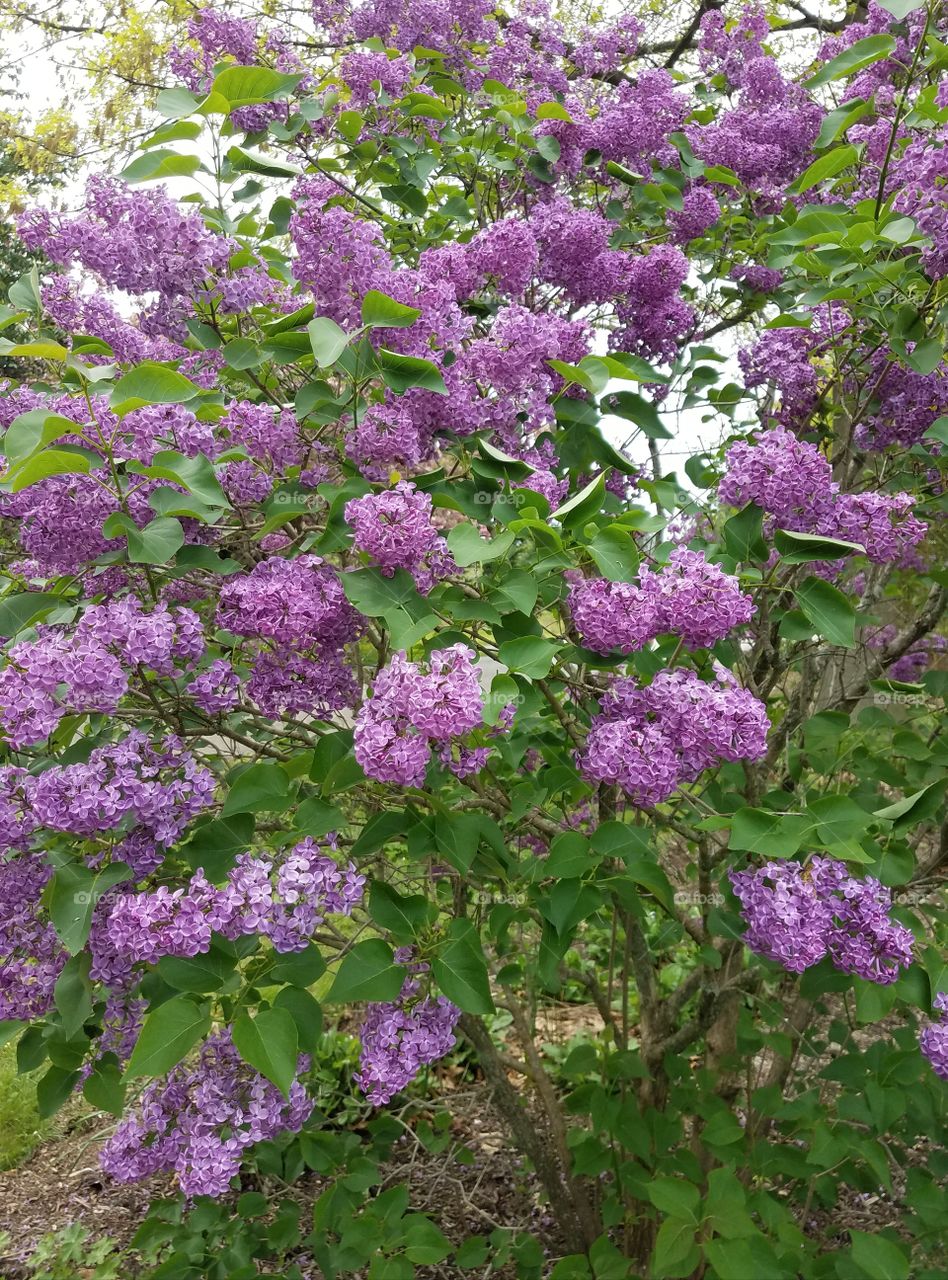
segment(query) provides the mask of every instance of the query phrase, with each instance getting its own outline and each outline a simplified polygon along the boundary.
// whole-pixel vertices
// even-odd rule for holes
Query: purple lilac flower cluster
[[[444,996],[429,996],[419,1000],[420,982],[416,979],[408,979],[396,1002],[369,1004],[360,1030],[361,1052],[359,1070],[354,1079],[374,1106],[385,1105],[413,1079],[423,1067],[445,1056],[456,1043],[454,1032],[462,1011]]]
[[[942,1079],[948,1080],[948,992],[936,995],[933,1003],[935,1012],[939,1015],[938,1019],[929,1023],[923,1030],[920,1037],[920,1047],[922,1052],[929,1060],[935,1073]]]
[[[910,930],[890,917],[891,892],[872,876],[859,880],[849,874],[844,863],[834,859],[815,856],[806,866],[796,861],[770,862],[752,871],[728,873],[735,892],[740,900],[748,931],[745,940],[750,948],[798,974],[828,955],[834,965],[843,972],[884,985],[896,981],[902,969],[912,963],[914,938]]]
[[[123,835],[111,849],[115,860],[126,860],[136,874],[145,874],[161,862],[162,849],[171,845],[194,818],[213,804],[216,783],[213,774],[198,763],[177,738],[169,736],[157,747],[143,731],[131,730],[120,741],[93,749],[86,761],[53,766],[34,776],[12,766],[0,766],[0,835],[9,849],[24,849],[34,835],[44,829],[89,839],[117,828]]]
[[[172,890],[163,885],[152,891],[116,895],[105,929],[108,944],[116,956],[138,963],[154,963],[164,955],[187,957],[208,952],[213,930],[232,940],[255,933],[268,938],[277,952],[304,950],[316,928],[328,914],[349,915],[362,898],[365,880],[351,863],[344,869],[311,838],[304,839],[279,859],[247,852],[240,855],[221,887],[213,886],[199,870],[186,887]]]
[[[371,697],[365,701],[357,714],[354,739],[355,757],[369,778],[405,786],[422,786],[434,742],[441,750],[482,723],[483,697],[473,652],[462,643],[431,652],[426,669],[397,653],[377,677]],[[466,760],[463,767],[477,762]]]
[[[146,1086],[135,1113],[124,1119],[102,1149],[100,1159],[103,1170],[119,1182],[137,1181],[156,1173],[172,1173],[184,1196],[223,1196],[239,1169],[245,1153],[253,1144],[301,1129],[313,1106],[298,1078],[291,1084],[288,1096],[241,1060],[226,1030],[207,1039],[195,1064],[177,1066],[169,1075]],[[307,1060],[300,1057],[298,1075],[307,1068]]]
[[[739,507],[751,501],[773,516],[780,527],[853,541],[863,546],[869,559],[879,564],[899,561],[927,535],[927,525],[912,514],[913,499],[908,493],[842,493],[833,478],[830,463],[815,446],[798,439],[792,432],[782,427],[760,433],[755,444],[738,442],[728,447],[725,472],[717,492],[722,502]]]
[[[603,655],[618,650],[629,653],[640,649],[663,633],[679,633],[690,649],[710,647],[736,627],[748,622],[756,610],[750,596],[741,592],[736,579],[708,561],[700,552],[679,548],[672,552],[667,565],[657,572],[646,568],[641,571],[638,584],[615,582],[600,578],[584,578],[576,571],[566,574],[570,584],[568,603],[573,622],[584,645]]]
[[[948,651],[948,639],[941,634],[930,634],[919,641],[888,667],[886,673],[890,679],[912,683],[918,681],[932,665],[938,655]],[[865,642],[872,650],[883,650],[894,640],[899,631],[894,624],[887,624],[865,635]]]
[[[723,668],[716,667],[717,681],[707,683],[688,670],[667,670],[659,673],[648,687],[631,678],[617,678],[602,699],[600,713],[594,717],[584,746],[577,758],[581,772],[588,780],[619,785],[635,806],[648,809],[667,800],[681,784],[693,781],[706,769],[725,761],[758,760],[764,756],[769,722],[764,704],[739,686]]]
[[[354,676],[344,661],[344,646],[358,637],[362,619],[347,601],[338,573],[315,556],[306,555],[290,560],[275,556],[261,562],[248,574],[232,577],[221,587],[217,617],[219,625],[239,636],[261,642],[254,655],[253,671],[246,690],[248,698],[271,716],[297,711],[325,713],[353,704],[357,694]],[[213,680],[227,687],[228,674],[219,667]]]
[[[456,569],[445,542],[431,522],[432,500],[429,494],[418,491],[412,483],[402,481],[389,490],[349,501],[345,508],[345,518],[354,530],[354,546],[365,553],[378,565],[385,576],[392,576],[398,568],[411,571],[420,592],[426,594],[436,582]]]
[[[67,956],[41,904],[41,896],[53,870],[40,853],[0,861],[0,891],[3,903],[3,918],[0,927],[0,1020],[30,1020],[41,1017],[51,1009],[55,984]]]

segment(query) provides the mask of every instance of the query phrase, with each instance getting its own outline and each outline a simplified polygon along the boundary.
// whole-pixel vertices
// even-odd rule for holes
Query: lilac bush
[[[311,15],[197,9],[179,30],[154,107],[161,119],[123,174],[95,174],[74,209],[28,208],[17,233],[45,264],[15,284],[1,319],[31,328],[2,352],[18,373],[1,390],[0,767],[0,1026],[50,1114],[77,1092],[116,1122],[100,1158],[111,1179],[171,1178],[178,1205],[149,1217],[165,1276],[279,1274],[408,1278],[417,1264],[559,1277],[901,1277],[939,1274],[946,1015],[943,798],[944,570],[948,98],[942,1],[896,0],[824,22],[800,6],[704,5],[669,39],[647,17],[560,20],[544,3],[498,10],[484,0],[318,1]],[[457,1073],[482,1085],[556,1232],[495,1231],[451,1239],[388,1183],[394,1130],[424,1145],[416,1118]],[[280,1246],[278,1192],[308,1169],[321,1178],[312,1234]],[[538,1013],[551,1004],[583,1004],[597,1029],[562,1054],[547,1046]],[[888,1200],[880,1240],[832,1222],[846,1188]],[[321,1106],[336,1028],[357,1040],[332,1106]],[[219,1258],[201,1232],[216,1213],[233,1242]],[[697,422],[708,447],[681,464]]]

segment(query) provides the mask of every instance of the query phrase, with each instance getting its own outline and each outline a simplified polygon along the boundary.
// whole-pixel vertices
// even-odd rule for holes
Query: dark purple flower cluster
[[[723,668],[716,667],[718,679],[710,684],[686,669],[661,671],[647,687],[630,678],[618,678],[601,700],[601,712],[594,717],[585,744],[577,759],[582,774],[592,781],[617,784],[637,807],[650,808],[668,799],[681,784],[695,780],[703,771],[725,761],[758,760],[764,756],[769,723],[764,704],[740,687]]]
[[[614,582],[599,578],[584,578],[574,571],[566,575],[570,582],[569,607],[573,622],[584,646],[604,654],[619,650],[629,653],[640,649],[663,633],[679,633],[689,648],[710,647],[736,627],[748,622],[756,610],[750,596],[740,592],[737,580],[706,560],[700,552],[679,548],[672,552],[668,564],[657,572],[646,568],[641,571],[638,584]]]
[[[353,704],[357,694],[354,676],[344,661],[344,646],[358,637],[362,619],[348,602],[337,572],[315,556],[305,555],[290,561],[275,555],[258,564],[249,574],[232,577],[221,587],[217,616],[219,624],[236,635],[262,642],[253,655],[253,673],[247,687],[248,698],[270,716],[299,711],[323,714]],[[226,680],[226,672],[218,671],[213,679]]]
[[[888,667],[886,673],[890,679],[912,683],[918,681],[932,665],[937,655],[948,652],[948,639],[941,634],[930,634],[919,641]],[[872,650],[883,650],[893,641],[898,632],[897,626],[888,624],[865,635],[865,642]]]
[[[418,998],[420,983],[415,979],[408,979],[397,1002],[369,1004],[360,1032],[361,1050],[359,1071],[353,1078],[374,1105],[385,1105],[413,1079],[423,1067],[445,1056],[456,1043],[454,1031],[462,1011],[444,996]]]
[[[194,1066],[181,1064],[166,1077],[146,1085],[136,1112],[124,1119],[103,1147],[100,1157],[103,1170],[119,1182],[137,1181],[156,1173],[172,1173],[185,1197],[224,1195],[250,1146],[302,1128],[312,1106],[303,1085],[295,1079],[286,1099],[278,1088],[242,1061],[225,1030],[207,1039]],[[301,1056],[297,1074],[305,1070],[308,1062]]]
[[[0,894],[3,904],[3,918],[0,927],[0,1021],[41,1018],[51,1008],[55,984],[67,956],[41,904],[41,895],[53,871],[40,853],[0,861]]]
[[[799,973],[827,956],[842,972],[884,985],[896,981],[902,969],[912,963],[914,938],[910,930],[890,917],[891,892],[873,877],[858,879],[849,874],[844,863],[830,858],[815,857],[805,866],[797,862],[770,862],[753,871],[729,873],[732,886],[742,905],[742,914],[749,927],[745,940],[751,949]]]
[[[345,518],[354,530],[354,546],[364,552],[378,565],[385,576],[392,576],[398,568],[411,572],[421,593],[427,594],[435,583],[457,568],[444,541],[431,522],[432,500],[429,494],[417,490],[413,483],[402,481],[389,490],[349,501],[345,508]]]
[[[354,739],[355,757],[369,778],[406,786],[422,786],[433,743],[442,748],[482,724],[483,696],[472,651],[462,644],[431,652],[426,669],[397,653],[377,677],[371,697],[365,701],[357,714]]]

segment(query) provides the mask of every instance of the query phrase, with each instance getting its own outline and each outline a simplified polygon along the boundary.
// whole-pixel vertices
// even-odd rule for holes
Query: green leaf
[[[822,579],[810,576],[794,592],[802,611],[816,631],[832,643],[846,647],[853,647],[855,643],[855,632],[856,616],[852,605],[843,593]]]
[[[545,678],[549,674],[554,658],[563,646],[555,642],[536,636],[523,636],[504,642],[499,646],[498,655],[499,659],[509,670],[513,670],[535,679]]]
[[[220,72],[212,82],[210,93],[225,99],[231,109],[246,105],[258,104],[285,98],[299,83],[302,78],[300,74],[284,74],[261,66],[231,66]]]
[[[124,376],[115,384],[110,397],[112,407],[120,406],[129,401],[135,400],[150,404],[180,403],[191,399],[200,394],[200,388],[179,372],[154,362],[146,361],[139,365]]]
[[[273,1002],[274,1010],[284,1010],[288,1012],[296,1025],[299,1047],[302,1052],[313,1053],[318,1046],[321,1038],[323,1021],[321,1007],[316,999],[307,991],[298,986],[285,987],[278,993]]]
[[[265,811],[280,811],[286,808],[291,798],[289,788],[289,778],[285,770],[275,761],[263,761],[249,766],[236,778],[229,791],[222,810],[223,818],[233,814]]]
[[[635,423],[649,439],[673,439],[673,433],[661,421],[658,410],[654,403],[646,399],[637,393],[629,391],[623,391],[607,396],[604,406],[609,414],[613,414]]]
[[[369,327],[402,328],[410,327],[421,314],[421,310],[398,302],[387,295],[375,290],[369,290],[362,301],[361,316],[363,324]]]
[[[394,963],[392,949],[380,939],[374,938],[358,943],[344,956],[330,991],[324,1000],[328,1003],[350,1003],[363,1001],[384,1002],[396,1000],[406,976],[403,967]]]
[[[326,963],[317,947],[311,942],[301,951],[279,954],[268,976],[276,982],[288,983],[301,988],[308,988],[320,978],[326,970]]]
[[[232,1025],[232,1036],[234,1045],[243,1060],[278,1087],[286,1098],[296,1075],[299,1046],[296,1022],[288,1010],[281,1008],[263,1008],[255,1016],[240,1014]]]
[[[202,166],[199,157],[184,155],[172,150],[158,149],[148,151],[131,162],[118,176],[124,181],[133,184],[145,181],[176,176],[191,176]]]
[[[195,113],[200,105],[200,101],[193,93],[182,87],[161,90],[158,94],[156,100],[156,108],[161,115],[168,119],[182,119]]]
[[[440,369],[433,362],[423,358],[404,355],[381,347],[377,353],[383,379],[388,387],[400,395],[413,388],[419,388],[444,395],[448,394]]]
[[[190,957],[164,956],[158,962],[158,972],[161,978],[177,991],[185,992],[206,993],[220,990],[234,971],[236,962],[234,957],[212,946],[208,952]]]
[[[3,437],[2,451],[12,463],[22,460],[64,435],[76,433],[82,428],[74,421],[60,414],[51,414],[43,409],[26,411],[12,420]]]
[[[36,1090],[37,1111],[41,1119],[47,1119],[56,1113],[71,1097],[80,1078],[80,1071],[53,1065],[37,1083]]]
[[[942,796],[948,783],[945,779],[940,779],[926,787],[894,803],[874,812],[874,817],[893,822],[893,834],[901,834],[920,822],[936,816],[939,812]]]
[[[489,591],[490,600],[501,613],[517,611],[530,616],[538,598],[538,586],[535,578],[525,570],[513,570],[495,584],[491,584]]]
[[[184,544],[184,533],[180,522],[176,519],[168,517],[159,517],[140,530],[136,528],[127,530],[128,556],[130,563],[151,564],[167,564]]]
[[[834,176],[857,161],[859,152],[853,144],[847,144],[826,152],[815,160],[791,186],[789,190],[796,193],[803,193],[828,178]]]
[[[433,976],[444,994],[466,1013],[481,1014],[494,1012],[494,1005],[491,997],[487,967],[477,931],[472,923],[466,920],[453,920],[448,930],[447,943],[432,961]]]
[[[190,996],[181,994],[161,1004],[147,1015],[124,1075],[129,1079],[141,1076],[155,1077],[165,1075],[182,1060],[191,1049],[208,1034],[211,1024],[207,1002],[196,1002]]]
[[[406,570],[397,570],[391,578],[385,577],[377,568],[368,568],[341,574],[341,581],[348,600],[366,617],[383,617],[391,633],[392,648],[408,649],[437,626],[437,620],[424,598],[419,593],[412,577]]]
[[[72,955],[84,948],[89,935],[93,913],[100,899],[110,888],[131,877],[131,870],[125,863],[117,862],[95,871],[77,862],[63,861],[58,864],[44,895],[52,922],[62,943]]]
[[[94,1107],[120,1117],[125,1109],[125,1097],[126,1091],[120,1068],[117,1063],[106,1059],[99,1059],[84,1082],[82,1092],[87,1101]]]
[[[473,525],[465,521],[454,526],[448,533],[447,541],[452,557],[461,568],[476,563],[485,563],[505,555],[515,541],[515,534],[509,531],[505,531],[489,542],[483,540]]]
[[[191,456],[168,450],[155,452],[150,465],[132,464],[129,468],[140,474],[153,478],[168,479],[180,485],[207,504],[227,509],[230,504],[219,482],[212,463],[203,453]]]
[[[372,881],[369,899],[369,913],[375,923],[389,934],[401,945],[411,943],[423,928],[430,926],[437,914],[437,908],[422,895],[402,895],[384,881]]]
[[[877,0],[879,7],[890,13],[898,20],[904,19],[910,13],[926,8],[926,0]]]
[[[855,554],[865,554],[865,548],[860,544],[843,540],[805,533],[777,529],[774,533],[774,545],[787,564],[797,564],[812,561],[834,560]]]
[[[723,528],[723,534],[727,553],[742,563],[763,562],[768,558],[768,549],[762,533],[763,510],[750,502],[739,512],[727,520]]]
[[[497,478],[508,478],[512,480],[522,480],[532,474],[534,469],[529,464],[502,451],[484,439],[477,439],[477,449],[482,459],[492,465],[486,470]]]
[[[742,807],[733,816],[728,847],[735,851],[747,851],[778,858],[793,856],[799,849],[812,825],[805,815],[793,813],[778,813],[750,807]]]
[[[72,474],[89,474],[93,468],[89,458],[82,453],[64,450],[45,449],[31,456],[7,473],[4,485],[14,494],[53,475]]]
[[[852,1260],[873,1280],[908,1280],[910,1273],[910,1263],[902,1249],[887,1237],[878,1232],[868,1233],[850,1229],[852,1244]],[[883,7],[890,8],[892,0]]]
[[[603,576],[611,581],[624,582],[633,582],[637,576],[640,560],[638,549],[630,533],[619,525],[611,524],[597,532],[587,549]]]
[[[828,795],[816,799],[808,804],[807,812],[815,821],[814,835],[810,838],[846,860],[861,862],[871,861],[857,842],[873,820],[873,816],[864,810],[850,797],[842,795]]]
[[[857,41],[835,57],[829,60],[817,73],[805,82],[810,89],[853,74],[892,54],[896,48],[896,41],[893,36],[886,34],[876,34]]]
[[[652,1204],[663,1213],[673,1217],[696,1220],[701,1200],[700,1192],[694,1184],[679,1178],[660,1177],[648,1182],[647,1193]]]
[[[36,592],[24,592],[0,599],[0,637],[11,639],[56,608],[64,607],[68,602],[61,597],[52,593]]]
[[[327,317],[317,317],[307,324],[311,345],[317,364],[323,368],[333,365],[348,345],[349,337],[334,321]]]
[[[93,1007],[91,995],[92,989],[89,977],[91,955],[87,950],[72,955],[61,970],[54,987],[54,1004],[61,1017],[62,1034],[68,1039],[72,1039],[79,1031],[92,1013]]]
[[[10,357],[52,360],[62,362],[69,354],[68,349],[58,343],[50,341],[31,341],[27,342],[9,345],[3,350],[3,354]]]
[[[607,473],[603,471],[588,483],[575,495],[552,513],[552,518],[560,521],[564,526],[577,525],[588,519],[600,510],[605,494],[605,485]]]
[[[236,813],[229,817],[214,819],[195,828],[191,837],[180,851],[194,870],[202,868],[208,879],[216,883],[223,879],[232,868],[238,854],[247,851],[254,833],[255,821],[251,813]]]
[[[236,172],[247,172],[270,177],[290,177],[299,175],[301,171],[299,167],[239,146],[232,146],[227,153],[227,160]]]
[[[700,1256],[695,1246],[695,1223],[669,1217],[662,1224],[658,1232],[652,1258],[652,1273],[655,1277],[674,1276],[686,1276],[693,1270],[692,1261]]]

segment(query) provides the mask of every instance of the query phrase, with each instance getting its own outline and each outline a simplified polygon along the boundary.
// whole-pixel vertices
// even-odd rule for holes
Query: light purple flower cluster
[[[312,839],[308,837],[278,859],[248,852],[241,854],[220,888],[213,886],[199,870],[186,887],[170,890],[165,885],[148,892],[117,894],[105,928],[107,943],[117,957],[136,963],[154,963],[165,955],[188,957],[208,952],[213,930],[232,940],[248,935],[267,936],[278,953],[304,950],[315,929],[328,914],[349,915],[362,898],[365,880],[350,862],[344,869]]]
[[[462,1011],[444,996],[418,998],[420,983],[415,979],[408,979],[397,1002],[369,1004],[360,1032],[361,1050],[359,1071],[353,1078],[372,1103],[377,1106],[385,1105],[413,1079],[423,1067],[445,1056],[456,1043],[454,1032]]]
[[[137,599],[130,596],[108,604],[89,607],[72,633],[42,628],[37,641],[17,643],[7,653],[7,664],[0,671],[0,724],[13,747],[29,746],[47,737],[67,714],[114,712],[130,686],[126,668],[149,668],[167,676],[174,673],[176,662],[190,666],[204,651],[203,628],[197,615],[189,609],[179,607],[172,612],[164,604],[147,613]]]
[[[920,1049],[929,1060],[935,1073],[942,1079],[948,1080],[948,993],[941,993],[935,996],[933,1004],[935,1012],[939,1015],[938,1019],[929,1023],[923,1030],[920,1036]]]
[[[370,778],[406,786],[422,786],[434,742],[441,748],[482,724],[483,696],[472,651],[461,643],[430,653],[427,670],[397,653],[377,677],[371,697],[364,702],[356,718],[354,745],[356,759]]]
[[[878,563],[896,563],[921,542],[927,533],[927,525],[912,514],[913,500],[909,493],[842,493],[833,478],[830,463],[815,446],[802,441],[784,427],[760,433],[755,444],[738,442],[730,446],[726,455],[726,470],[717,491],[721,502],[740,507],[751,501],[773,516],[781,527],[855,542],[863,546],[869,559]]]
[[[210,272],[225,269],[236,243],[208,229],[197,212],[185,212],[161,189],[131,190],[123,182],[97,174],[88,181],[86,207],[82,215],[72,219],[35,207],[20,220],[19,233],[27,247],[40,250],[53,262],[64,267],[77,262],[108,284],[136,295],[155,292],[167,299],[190,295]]]
[[[834,859],[815,856],[807,866],[794,862],[770,862],[752,871],[728,873],[735,893],[741,901],[743,917],[749,926],[745,941],[751,949],[799,973],[827,956],[840,971],[883,985],[896,981],[902,969],[912,963],[914,938],[910,930],[890,917],[891,892],[872,876],[859,880],[849,874],[844,863]]]
[[[751,597],[741,592],[736,579],[707,561],[700,552],[679,548],[672,552],[667,565],[657,572],[646,568],[641,571],[638,584],[614,582],[599,578],[585,578],[570,572],[569,610],[583,644],[599,653],[634,652],[664,633],[679,633],[689,648],[710,647],[736,627],[748,622],[755,611]]]
[[[207,1039],[195,1064],[178,1066],[167,1076],[146,1086],[135,1113],[124,1119],[103,1147],[100,1158],[103,1170],[118,1182],[133,1182],[157,1173],[172,1173],[183,1194],[189,1198],[199,1195],[223,1196],[240,1168],[245,1153],[252,1144],[277,1137],[282,1132],[297,1132],[306,1121],[312,1105],[300,1080],[293,1081],[286,1099],[278,1088],[242,1061],[225,1030]],[[300,1057],[298,1074],[307,1068],[307,1059]]]
[[[457,569],[444,541],[431,522],[432,500],[429,494],[418,491],[412,483],[402,481],[389,490],[349,501],[345,508],[345,518],[354,529],[354,547],[370,556],[385,576],[392,576],[398,568],[411,571],[420,592],[427,594],[435,582]]]
[[[240,677],[227,659],[216,659],[205,669],[197,674],[187,686],[187,692],[199,708],[207,714],[214,716],[231,710],[238,705],[240,689]]]
[[[582,774],[591,781],[618,784],[636,807],[650,808],[667,800],[681,784],[695,780],[704,770],[725,761],[758,760],[764,756],[769,722],[764,705],[748,691],[738,687],[729,672],[716,666],[717,681],[709,683],[687,670],[667,670],[659,673],[647,688],[630,678],[617,679],[601,700],[601,712],[594,717],[584,746],[576,758]]]

